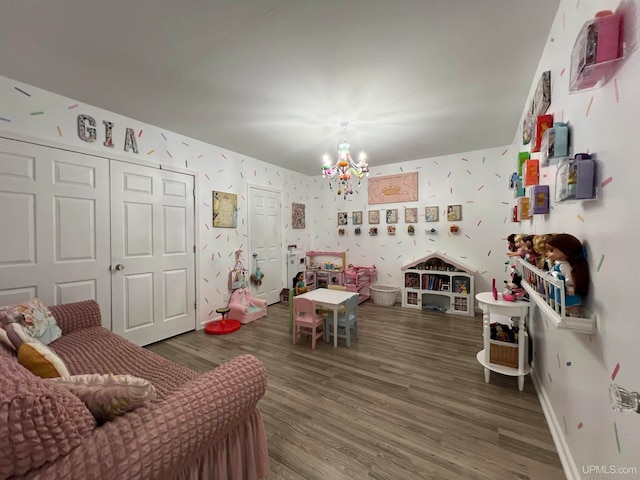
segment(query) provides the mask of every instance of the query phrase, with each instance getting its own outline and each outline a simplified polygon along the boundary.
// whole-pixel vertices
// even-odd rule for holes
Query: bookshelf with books
[[[402,307],[439,311],[454,314],[474,316],[474,269],[439,252],[435,252],[429,255],[402,267],[404,284],[403,283]]]

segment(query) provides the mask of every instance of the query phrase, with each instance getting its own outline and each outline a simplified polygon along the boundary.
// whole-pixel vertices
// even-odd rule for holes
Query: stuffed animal
[[[259,266],[256,270],[253,274],[251,274],[250,278],[253,283],[257,285],[261,285],[262,284],[262,280],[264,277],[264,275]]]

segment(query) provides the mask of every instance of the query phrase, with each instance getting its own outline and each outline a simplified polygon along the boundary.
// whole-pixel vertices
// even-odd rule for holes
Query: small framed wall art
[[[305,205],[297,203],[292,203],[292,229],[304,229],[306,220],[305,217]]]
[[[353,211],[352,214],[352,224],[354,225],[358,225],[362,224],[362,211]]]
[[[386,223],[389,224],[393,224],[398,223],[398,209],[387,209],[386,212]]]
[[[405,208],[405,223],[417,223],[418,212],[418,208]]]
[[[346,212],[338,212],[338,225],[347,225],[348,219],[348,213]]]
[[[213,227],[236,228],[237,224],[237,194],[217,191],[212,191],[213,209]]]
[[[462,205],[448,205],[447,210],[447,220],[450,221],[458,221],[462,220]]]
[[[437,206],[429,206],[425,207],[425,221],[428,222],[437,222],[439,218],[439,207]]]
[[[369,210],[368,213],[368,220],[369,224],[379,224],[380,222],[380,214],[379,210]]]

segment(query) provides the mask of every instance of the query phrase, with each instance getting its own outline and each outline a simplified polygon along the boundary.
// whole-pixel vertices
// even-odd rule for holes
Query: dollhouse
[[[474,316],[474,282],[475,270],[470,267],[439,252],[435,252],[401,268],[404,281],[402,292],[402,307],[434,310],[454,314]]]

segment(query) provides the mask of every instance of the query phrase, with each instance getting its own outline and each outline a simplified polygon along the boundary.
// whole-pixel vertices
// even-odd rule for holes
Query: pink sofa
[[[67,390],[37,377],[18,363],[15,352],[0,343],[0,478],[57,479],[201,479],[259,479],[268,477],[269,463],[265,431],[257,404],[265,392],[267,380],[266,371],[258,359],[250,355],[239,356],[206,373],[201,374],[169,361],[150,351],[136,346],[102,327],[99,308],[94,300],[50,307],[63,333],[62,337],[48,345],[65,361],[71,375],[87,373],[131,374],[148,380],[154,384],[158,394],[157,399],[99,427],[84,404]]]
[[[253,297],[249,288],[241,288],[233,291],[228,306],[230,310],[228,318],[238,320],[243,324],[249,323],[267,315],[267,302],[263,299]]]

